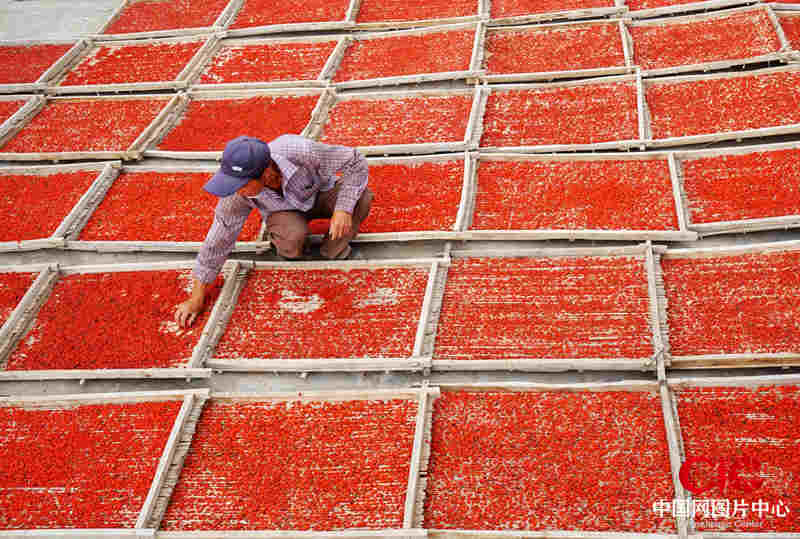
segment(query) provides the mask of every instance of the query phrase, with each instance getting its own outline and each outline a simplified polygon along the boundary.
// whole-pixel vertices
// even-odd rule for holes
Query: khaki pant
[[[305,241],[309,232],[308,225],[309,220],[331,218],[334,212],[341,184],[337,182],[334,188],[326,192],[319,192],[314,205],[308,212],[294,211],[283,211],[273,212],[268,218],[266,224],[268,237],[275,247],[278,254],[289,259],[298,259],[302,257]],[[353,210],[351,233],[334,241],[326,234],[320,249],[320,253],[324,258],[334,259],[346,256],[349,252],[349,242],[357,235],[360,224],[366,218],[369,213],[374,194],[366,187]]]

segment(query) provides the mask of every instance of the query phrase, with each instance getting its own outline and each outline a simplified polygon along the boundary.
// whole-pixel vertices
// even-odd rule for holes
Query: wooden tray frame
[[[88,44],[87,40],[49,41],[40,41],[0,41],[0,47],[7,46],[53,45],[74,43],[71,49],[67,51],[64,55],[43,72],[41,76],[35,81],[31,83],[0,84],[0,94],[9,93],[16,93],[41,92],[45,90],[49,81],[54,78],[58,77],[76,55],[80,54]]]
[[[299,88],[304,87],[325,88],[328,84],[334,61],[343,48],[348,37],[334,34],[303,37],[246,39],[227,39],[217,40],[212,48],[202,62],[194,65],[187,76],[192,91],[211,90],[236,90],[282,88]],[[336,46],[316,79],[309,80],[271,81],[231,83],[201,83],[197,82],[218,53],[227,47],[292,43],[316,43],[337,41]]]
[[[483,25],[476,23],[463,23],[439,26],[430,26],[416,29],[387,32],[376,32],[351,35],[348,39],[348,45],[358,41],[369,41],[389,38],[411,36],[423,36],[429,34],[469,29],[475,32],[468,69],[459,71],[422,73],[418,74],[359,79],[339,82],[332,82],[335,71],[331,74],[331,84],[339,89],[421,83],[442,80],[458,80],[462,79],[475,80],[481,75],[481,69],[476,67],[476,62],[483,48],[481,38]],[[346,53],[346,48],[336,60],[336,71],[340,67]]]
[[[780,7],[781,4],[774,4],[769,4],[769,5],[778,25],[782,38],[788,45],[788,49],[787,56],[790,61],[796,62],[800,61],[800,51],[793,48],[786,37],[779,19],[786,18],[800,17],[800,4],[795,5],[790,9]]]
[[[504,370],[530,372],[561,372],[575,370],[580,372],[596,370],[613,371],[656,371],[657,359],[663,353],[659,347],[663,337],[663,325],[659,319],[659,303],[656,271],[651,253],[653,246],[648,242],[644,244],[614,247],[556,248],[450,251],[451,258],[501,258],[508,257],[559,258],[593,256],[602,257],[624,256],[641,258],[644,283],[648,283],[649,307],[648,317],[653,353],[648,359],[622,358],[617,359],[595,358],[566,359],[560,358],[530,358],[487,360],[448,360],[432,359],[432,370],[437,371],[490,371]],[[442,301],[447,281],[446,271],[442,269],[436,279],[436,286],[432,296],[431,311],[436,319],[436,325],[428,327],[426,333],[431,336],[423,353],[435,359],[435,343],[438,327],[438,316],[442,307]],[[450,265],[450,260],[441,264],[445,268]],[[657,246],[656,251],[660,253],[664,249]]]
[[[0,122],[0,148],[18,133],[26,123],[28,119],[37,113],[45,105],[45,97],[38,95],[24,94],[26,95],[0,95],[0,102],[15,101],[20,101],[24,103],[21,108],[16,111],[7,119],[3,122]],[[0,158],[5,154],[0,153]]]
[[[61,275],[139,271],[150,271],[192,269],[194,261],[183,261],[117,264],[107,264],[61,267],[57,264],[46,266],[0,266],[0,272],[21,272],[40,271],[36,280],[0,331],[0,381],[60,380],[75,379],[81,380],[94,379],[135,379],[152,378],[156,379],[183,378],[187,380],[211,377],[211,369],[201,367],[197,359],[208,346],[209,334],[220,314],[222,297],[234,287],[237,263],[230,261],[225,264],[223,271],[227,277],[226,282],[190,358],[185,361],[183,366],[162,368],[100,369],[9,371],[4,370],[8,359],[34,323],[40,309],[47,301]]]
[[[110,529],[43,529],[21,530],[3,530],[4,537],[14,538],[18,537],[46,539],[59,539],[68,538],[91,539],[103,539],[152,538],[156,538],[156,530],[152,529],[136,529],[132,528],[128,529]]]
[[[335,539],[339,538],[348,539],[422,539],[428,537],[427,531],[420,529],[400,529],[362,530],[350,529],[335,531],[207,531],[183,532],[158,532],[156,536],[159,539]]]
[[[67,64],[57,77],[53,77],[49,82],[46,89],[48,95],[76,94],[89,93],[88,94],[128,91],[180,90],[187,88],[189,74],[196,65],[206,61],[210,51],[215,45],[219,38],[213,35],[196,35],[158,39],[105,41],[89,40],[87,46]],[[180,72],[174,80],[166,81],[76,85],[60,86],[61,82],[68,76],[70,72],[93,53],[96,48],[135,45],[150,45],[197,42],[203,41],[202,45]]]
[[[641,380],[623,380],[616,382],[582,383],[570,383],[566,384],[511,382],[466,384],[456,383],[446,383],[438,384],[440,391],[527,393],[550,392],[568,393],[577,392],[645,392],[660,396],[660,407],[667,426],[665,433],[669,449],[668,455],[673,473],[672,479],[677,488],[681,486],[678,476],[681,461],[673,451],[676,447],[669,427],[672,410],[669,402],[664,400],[664,390],[667,386],[664,382]],[[686,522],[676,518],[676,534],[654,533],[619,532],[604,531],[600,532],[573,530],[534,530],[530,531],[520,530],[490,530],[428,529],[428,536],[432,538],[453,539],[503,539],[518,538],[541,539],[677,539],[686,537]]]
[[[669,364],[674,368],[685,369],[749,368],[758,367],[781,367],[800,366],[800,351],[795,352],[769,353],[704,354],[700,355],[676,356],[668,352],[667,356]],[[700,258],[733,256],[747,254],[764,254],[796,251],[800,250],[800,240],[790,241],[717,247],[682,249],[669,249],[662,254],[662,258]]]
[[[647,140],[643,141],[646,147],[652,148],[707,143],[734,140],[739,141],[745,138],[763,137],[779,135],[794,134],[800,132],[800,123],[752,129],[682,136],[659,139],[652,138],[651,122],[649,116],[649,112],[645,110],[647,119]],[[790,63],[788,66],[749,71],[704,75],[699,75],[668,77],[643,81],[646,93],[647,87],[656,84],[673,84],[703,80],[718,79],[729,79],[762,75],[784,72],[800,72],[800,66]],[[648,108],[645,102],[644,107]]]
[[[627,82],[636,84],[637,88],[639,139],[590,143],[556,144],[525,146],[483,146],[479,148],[481,153],[546,153],[609,150],[627,150],[638,147],[644,150],[644,143],[643,139],[646,133],[646,127],[643,115],[642,103],[644,100],[642,87],[640,81],[642,77],[638,74],[593,78],[563,82],[493,85],[487,90],[491,92],[541,90],[581,86],[609,84],[620,82]],[[483,124],[483,114],[480,122]]]
[[[692,223],[691,216],[689,198],[685,193],[683,171],[685,161],[706,157],[711,157],[729,155],[738,155],[791,149],[800,151],[800,142],[783,143],[725,148],[710,150],[700,150],[677,152],[673,153],[676,174],[680,183],[680,189],[686,211],[686,219],[688,228],[696,232],[701,237],[731,233],[742,233],[767,230],[779,230],[800,227],[800,215],[788,215],[764,218],[735,220],[731,221],[720,221],[705,223]]]
[[[793,11],[800,10],[800,4],[796,4],[773,2],[767,4],[775,11]]]
[[[3,324],[0,324],[0,360],[5,366],[5,359],[16,346],[18,340],[15,336],[15,329],[21,319],[28,316],[31,311],[38,308],[37,303],[40,290],[48,287],[52,279],[53,267],[46,264],[31,264],[33,265],[0,266],[0,273],[35,273],[37,276],[19,302]]]
[[[488,95],[488,89],[476,85],[471,89],[447,90],[420,90],[387,92],[361,91],[344,94],[334,93],[333,98],[319,115],[312,128],[303,134],[315,140],[320,140],[331,111],[340,102],[352,100],[369,100],[398,99],[418,97],[463,96],[472,96],[472,106],[464,137],[461,141],[361,146],[356,147],[363,155],[420,154],[427,154],[445,152],[456,152],[467,151],[476,149],[482,131],[481,120]]]
[[[72,228],[69,234],[65,235],[61,246],[65,249],[79,251],[91,251],[100,253],[137,252],[198,252],[203,245],[203,241],[189,242],[124,240],[120,241],[104,240],[93,241],[77,239],[91,216],[97,209],[105,198],[108,190],[120,175],[127,172],[133,173],[140,172],[173,173],[198,172],[215,173],[219,168],[212,165],[202,165],[180,164],[175,166],[169,165],[138,165],[117,167],[113,177],[108,178],[101,188],[82,208],[85,215],[81,221]],[[237,253],[250,252],[259,254],[269,249],[270,245],[269,241],[237,241],[232,251]],[[2,251],[2,243],[0,243],[0,251]],[[4,169],[0,168],[0,174]]]
[[[487,9],[488,23],[489,27],[522,24],[534,22],[561,20],[591,19],[607,17],[618,17],[624,15],[627,11],[624,0],[614,0],[614,7],[598,8],[591,8],[572,10],[566,10],[533,14],[493,18],[490,15],[491,8]],[[485,0],[490,3],[492,0]]]
[[[162,452],[151,482],[150,489],[139,513],[135,528],[107,529],[52,529],[8,530],[3,532],[3,536],[16,537],[37,537],[58,538],[62,537],[101,538],[156,537],[156,527],[145,528],[159,499],[159,495],[166,487],[168,473],[181,443],[181,439],[192,435],[197,417],[209,393],[208,389],[191,390],[156,391],[54,395],[0,397],[0,407],[22,407],[28,409],[39,409],[52,410],[86,405],[155,402],[182,400],[182,405],[175,419],[167,442]]]
[[[138,0],[124,0],[119,6],[111,15],[100,27],[95,34],[88,36],[95,41],[111,41],[133,39],[142,39],[162,37],[193,36],[193,35],[213,33],[224,29],[232,18],[237,7],[236,5],[239,0],[231,0],[227,5],[220,13],[215,22],[210,27],[184,28],[177,28],[161,30],[113,34],[104,34],[103,32],[115,22],[127,6],[136,2]]]
[[[348,30],[353,26],[358,0],[350,0],[344,19],[333,21],[325,21],[275,24],[269,25],[264,25],[235,29],[230,27],[245,4],[246,0],[232,0],[231,4],[232,8],[232,13],[224,25],[226,37],[237,37],[294,32],[310,32],[331,31]]]
[[[677,14],[718,10],[746,5],[758,4],[761,0],[705,0],[697,2],[637,10],[628,10],[628,16],[633,19],[657,17]]]
[[[178,96],[159,94],[135,94],[137,95],[81,97],[37,97],[11,118],[9,122],[17,122],[15,127],[3,133],[0,127],[0,161],[48,161],[71,160],[106,160],[110,159],[137,160],[141,158],[146,142],[165,120],[169,111],[173,108]],[[146,99],[165,102],[163,108],[128,148],[123,150],[91,151],[37,152],[20,153],[2,152],[2,147],[22,130],[47,103],[58,101],[78,101],[139,100]]]
[[[223,150],[195,151],[158,150],[158,146],[169,133],[177,126],[184,116],[189,104],[194,100],[227,100],[244,99],[258,97],[281,96],[285,97],[315,95],[319,96],[318,100],[306,126],[299,135],[308,136],[314,125],[319,122],[319,118],[324,112],[333,97],[332,93],[326,89],[302,88],[282,89],[241,90],[219,91],[191,91],[177,95],[164,120],[144,143],[146,148],[143,154],[146,157],[152,157],[172,159],[184,159],[221,160]]]
[[[679,225],[677,230],[638,230],[566,229],[494,230],[470,230],[472,219],[472,212],[466,223],[465,236],[458,239],[485,240],[546,240],[553,239],[584,240],[683,241],[695,241],[699,235],[689,229],[683,217],[685,206],[677,190],[677,179],[671,167],[672,194]],[[661,152],[644,152],[642,153],[579,153],[556,155],[510,153],[493,153],[479,154],[478,165],[483,161],[509,161],[514,162],[533,161],[556,162],[605,161],[628,161],[667,160],[669,154]],[[477,168],[473,178],[474,183],[470,190],[473,197],[477,195]],[[474,208],[474,198],[470,208]]]
[[[736,387],[740,388],[763,387],[776,387],[800,384],[800,377],[796,374],[786,374],[784,375],[749,376],[709,377],[694,377],[672,376],[666,378],[662,383],[663,390],[668,394],[666,398],[670,401],[673,418],[674,428],[677,433],[679,448],[679,458],[675,460],[679,466],[686,460],[683,438],[681,434],[676,394],[676,390],[695,387]],[[788,532],[711,532],[705,531],[696,533],[694,516],[687,520],[690,532],[709,539],[746,539],[755,538],[769,539],[773,538],[796,539],[800,534]],[[691,499],[691,495],[686,491],[681,499]]]
[[[29,175],[34,176],[68,172],[87,171],[96,171],[98,175],[87,190],[50,236],[38,239],[0,242],[0,252],[28,251],[46,248],[63,248],[67,238],[78,232],[85,224],[88,215],[86,209],[93,199],[104,194],[109,184],[117,176],[121,161],[79,164],[5,167],[0,167],[0,179],[3,175],[10,174]]]
[[[643,533],[625,532],[602,532],[580,531],[552,530],[526,531],[466,530],[429,529],[427,538],[436,539],[569,539],[685,539],[676,534]],[[704,539],[708,536],[704,533],[702,537],[694,537],[691,539]]]
[[[488,17],[488,7],[489,0],[474,0],[477,2],[475,15],[462,16],[458,17],[444,17],[429,19],[408,20],[400,21],[386,21],[358,22],[357,20],[363,0],[354,0],[353,4],[354,10],[352,18],[350,21],[350,28],[357,31],[368,30],[393,30],[413,28],[421,28],[433,26],[466,23],[472,23],[484,20]]]
[[[343,402],[347,401],[400,399],[418,401],[418,406],[404,510],[404,524],[402,529],[350,529],[338,531],[294,531],[274,530],[252,531],[231,531],[227,530],[211,531],[158,532],[157,537],[167,539],[197,539],[226,537],[248,539],[254,538],[331,539],[338,537],[353,539],[365,539],[385,537],[398,539],[427,537],[427,532],[417,527],[412,529],[411,524],[417,521],[423,508],[425,479],[423,475],[427,468],[430,451],[430,434],[433,402],[439,395],[438,387],[411,388],[296,392],[237,393],[211,393],[208,399],[238,402],[256,401],[261,402]],[[182,438],[171,467],[169,477],[162,490],[162,498],[168,500],[169,494],[177,483],[182,469],[185,455],[191,444],[197,418]],[[149,528],[158,529],[163,515],[163,510],[149,521]]]
[[[746,66],[752,64],[770,62],[784,62],[788,60],[786,53],[790,48],[787,40],[774,13],[768,6],[760,4],[707,13],[633,21],[628,22],[628,27],[651,26],[666,26],[712,20],[720,20],[736,14],[762,11],[766,13],[769,19],[781,45],[780,49],[763,55],[745,58],[707,62],[652,69],[642,69],[642,76],[649,77],[678,74],[682,73],[726,69],[737,66]],[[635,51],[635,41],[631,47]]]
[[[434,258],[390,259],[369,261],[291,262],[237,262],[236,279],[229,279],[233,286],[228,290],[223,290],[217,303],[220,307],[219,316],[212,316],[207,325],[209,336],[202,353],[192,359],[193,366],[202,364],[216,371],[276,372],[354,372],[377,371],[422,371],[430,368],[430,358],[422,355],[422,345],[429,316],[434,277],[442,260]],[[217,344],[229,323],[241,292],[245,286],[249,272],[261,269],[312,270],[336,269],[340,270],[357,269],[369,269],[414,266],[430,267],[429,276],[421,307],[413,350],[409,357],[395,358],[322,358],[284,359],[251,358],[245,359],[222,359],[213,356]]]
[[[498,33],[520,31],[533,31],[572,27],[576,28],[617,23],[619,28],[621,44],[625,59],[625,65],[560,71],[516,73],[505,73],[489,74],[487,68],[480,64],[485,73],[480,78],[483,83],[500,83],[542,81],[550,81],[558,79],[599,77],[634,73],[636,69],[632,61],[630,37],[626,35],[627,29],[623,19],[616,19],[612,18],[577,22],[558,23],[516,26],[493,27],[488,29],[487,33]],[[484,54],[486,49],[484,45]]]
[[[468,152],[460,153],[398,157],[367,157],[368,165],[406,164],[411,165],[423,163],[455,162],[461,160],[464,164],[464,170],[460,201],[457,210],[455,223],[450,230],[431,230],[396,232],[366,233],[360,233],[352,241],[357,243],[392,242],[427,240],[452,240],[467,239],[463,224],[469,211],[470,191],[474,181],[476,154]]]

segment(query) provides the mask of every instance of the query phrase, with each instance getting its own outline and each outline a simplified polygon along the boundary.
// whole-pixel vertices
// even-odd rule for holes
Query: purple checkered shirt
[[[293,210],[307,212],[313,207],[318,192],[326,192],[334,187],[340,172],[342,185],[339,191],[335,209],[352,213],[357,202],[367,185],[368,169],[366,159],[353,148],[323,144],[295,135],[283,135],[268,144],[272,158],[281,172],[283,195],[271,189],[264,189],[257,197],[246,198],[236,194],[220,199],[216,207],[213,223],[198,254],[194,268],[194,276],[206,284],[214,281],[233,247],[252,209],[258,209],[265,223],[271,212]]]

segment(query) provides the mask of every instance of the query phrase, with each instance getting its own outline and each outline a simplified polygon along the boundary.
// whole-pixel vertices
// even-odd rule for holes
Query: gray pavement
[[[122,0],[0,0],[0,40],[54,40],[69,39],[96,32],[117,7],[121,5]]]

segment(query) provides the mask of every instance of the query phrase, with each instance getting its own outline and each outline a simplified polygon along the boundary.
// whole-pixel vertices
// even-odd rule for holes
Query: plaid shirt
[[[368,169],[366,159],[353,148],[327,145],[295,135],[283,135],[268,144],[272,158],[281,173],[282,194],[266,187],[257,197],[245,198],[236,193],[220,199],[216,207],[213,223],[198,254],[194,268],[194,276],[206,284],[214,281],[233,247],[252,209],[258,210],[265,222],[270,214],[277,211],[297,210],[305,213],[313,207],[318,192],[326,192],[334,187],[340,172],[342,184],[336,202],[336,209],[351,213],[367,185]]]

